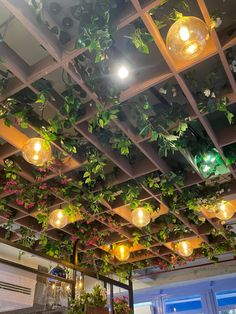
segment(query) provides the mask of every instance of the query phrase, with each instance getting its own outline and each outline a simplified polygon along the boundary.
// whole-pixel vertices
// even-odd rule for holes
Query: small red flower
[[[17,205],[21,206],[24,205],[24,201],[18,198],[16,198],[16,201]]]

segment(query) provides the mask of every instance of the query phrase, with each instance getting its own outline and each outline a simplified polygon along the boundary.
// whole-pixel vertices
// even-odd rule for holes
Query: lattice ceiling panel
[[[0,15],[2,40],[0,44],[1,68],[1,103],[5,106],[9,97],[16,99],[21,103],[31,104],[32,109],[22,125],[22,117],[11,112],[8,116],[10,127],[0,119],[1,206],[0,211],[1,223],[0,236],[13,242],[30,245],[25,230],[31,229],[37,236],[31,244],[34,250],[43,250],[39,238],[42,231],[52,243],[49,252],[54,254],[61,242],[63,247],[71,246],[71,240],[79,239],[78,252],[81,264],[92,264],[104,268],[104,255],[110,256],[111,244],[125,243],[130,246],[131,256],[127,262],[121,263],[112,258],[108,260],[112,266],[131,265],[135,268],[154,266],[161,269],[187,261],[178,254],[173,244],[188,238],[195,250],[194,256],[199,259],[205,251],[217,254],[232,251],[232,244],[221,251],[215,247],[216,242],[228,240],[227,226],[208,213],[190,211],[187,203],[181,203],[183,196],[199,188],[197,199],[206,191],[211,195],[223,186],[225,197],[234,199],[236,175],[234,161],[222,164],[215,176],[205,176],[194,158],[198,154],[204,152],[206,143],[210,144],[209,149],[216,149],[221,160],[234,160],[236,139],[234,121],[230,125],[223,108],[201,107],[200,92],[203,88],[215,93],[217,99],[227,98],[227,107],[231,113],[235,114],[236,87],[234,70],[236,38],[235,34],[234,1],[187,1],[191,10],[187,13],[203,19],[209,26],[216,7],[223,11],[221,27],[211,30],[211,36],[205,51],[193,61],[177,62],[173,60],[165,45],[166,34],[172,22],[159,29],[155,21],[160,21],[172,11],[173,1],[143,1],[133,0],[116,3],[110,12],[113,23],[117,28],[112,37],[113,43],[107,53],[109,72],[107,76],[102,75],[104,62],[94,62],[94,53],[85,48],[74,49],[75,42],[78,38],[77,19],[71,30],[63,33],[58,26],[63,18],[72,14],[71,8],[78,1],[59,2],[63,9],[58,15],[52,14],[54,1],[48,1],[44,16],[48,23],[38,21],[35,11],[23,0],[0,0]],[[73,87],[73,99],[78,99],[81,107],[73,115],[77,120],[68,122],[51,142],[55,159],[54,164],[47,168],[39,169],[27,163],[22,157],[21,149],[28,138],[39,136],[43,125],[46,129],[55,117],[61,118],[68,116],[64,100],[69,96],[68,87]],[[187,147],[179,145],[172,153],[149,132],[142,134],[142,114],[139,103],[145,100],[152,106],[145,113],[157,132],[165,135],[165,139],[170,139],[180,120],[188,124],[183,136]],[[49,226],[45,229],[38,216],[46,208],[47,213],[72,204],[81,210],[75,221],[60,230]],[[136,198],[151,205],[158,213],[148,227],[140,229],[132,224],[130,204],[128,200],[129,188],[133,192],[138,190]],[[91,151],[104,162],[102,176],[93,176],[94,184],[84,184],[84,175],[92,161],[87,155]],[[134,47],[130,38],[138,28],[149,38],[149,54],[143,54]],[[13,171],[6,168],[6,160],[12,160],[17,167],[18,192],[11,187],[6,188],[5,174]],[[130,67],[130,78],[123,82],[117,80],[116,72],[121,60]],[[111,113],[113,109],[117,109],[116,118],[111,120],[108,125],[99,125],[99,112]],[[43,109],[34,101],[46,90],[48,98]],[[128,153],[117,149],[117,138],[128,142]],[[215,77],[208,80],[209,86],[204,86],[203,78],[207,78],[211,72]],[[149,180],[154,179],[162,186],[151,185]],[[118,93],[115,101],[112,92]],[[97,103],[104,106],[101,112]],[[13,220],[9,224],[9,214]],[[200,185],[205,187],[201,193]],[[229,224],[235,222],[233,217]]]

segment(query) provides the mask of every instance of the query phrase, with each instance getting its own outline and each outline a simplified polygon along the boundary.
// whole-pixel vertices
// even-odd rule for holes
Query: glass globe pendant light
[[[51,159],[52,155],[51,148],[49,144],[44,139],[40,138],[30,138],[25,144],[22,149],[22,153],[23,157],[27,162],[36,166],[39,166],[44,164]]]
[[[167,35],[166,44],[169,51],[174,59],[179,60],[190,60],[195,58],[203,52],[205,48],[210,37],[208,26],[200,19],[196,17],[192,16],[185,16],[178,19],[170,28]]]
[[[129,259],[130,255],[130,250],[128,246],[124,245],[118,245],[115,250],[114,254],[116,258],[120,261],[127,261]]]
[[[217,206],[216,213],[216,217],[221,220],[226,221],[232,218],[235,212],[234,208],[233,207],[230,203],[223,201],[221,201]]]
[[[177,243],[176,248],[179,254],[184,257],[188,257],[192,255],[193,251],[193,249],[192,244],[188,241],[179,241],[181,242]]]
[[[49,216],[49,222],[52,227],[57,228],[62,228],[66,226],[69,222],[69,218],[68,216],[63,209],[57,209],[53,211],[52,211]]]
[[[146,208],[142,207],[137,207],[136,209],[132,211],[132,222],[135,226],[139,227],[143,228],[142,227],[146,226],[150,223],[151,217],[149,212]]]

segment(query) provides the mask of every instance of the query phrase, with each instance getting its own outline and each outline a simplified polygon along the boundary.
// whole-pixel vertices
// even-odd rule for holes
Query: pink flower
[[[64,179],[61,179],[60,183],[64,185],[68,184],[69,180],[66,178],[62,178]]]
[[[46,168],[43,168],[39,167],[38,170],[39,172],[44,173],[47,171]]]
[[[17,205],[21,206],[24,205],[24,201],[18,198],[16,198],[16,201]]]
[[[35,204],[32,202],[27,205],[26,206],[27,209],[29,209],[33,207],[34,207]]]
[[[39,186],[40,191],[41,190],[46,190],[48,187],[46,183],[42,184]]]
[[[50,191],[53,193],[57,193],[58,189],[57,187],[50,187]]]
[[[12,186],[13,184],[13,186],[17,185],[17,182],[12,179],[10,180],[5,184],[8,186]]]
[[[44,206],[46,203],[46,201],[42,200],[40,202],[39,200],[39,204],[40,206]]]
[[[71,237],[71,241],[74,242],[78,239],[78,236],[76,235],[72,235]]]

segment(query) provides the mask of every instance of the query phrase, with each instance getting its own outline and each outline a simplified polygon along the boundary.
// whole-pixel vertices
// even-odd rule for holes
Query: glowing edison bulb
[[[130,255],[130,251],[128,247],[129,246],[123,245],[119,245],[115,250],[115,257],[120,261],[127,261],[129,259]]]
[[[22,149],[23,158],[28,162],[36,166],[39,166],[44,164],[51,159],[52,155],[51,148],[50,146],[44,139],[40,138],[30,138],[25,144]]]
[[[177,244],[177,250],[180,255],[184,257],[188,257],[193,254],[193,249],[192,244],[188,241],[182,241]]]
[[[190,60],[196,57],[201,54],[204,50],[210,37],[208,28],[206,24],[200,19],[196,17],[191,16],[187,16],[179,19],[171,26],[168,32],[166,42],[167,47],[174,59],[181,60]]]
[[[186,41],[189,39],[190,35],[188,28],[185,26],[181,26],[179,30],[179,35],[181,39],[181,40]]]
[[[67,214],[64,213],[64,210],[60,209],[59,209],[52,211],[49,216],[49,222],[52,227],[57,228],[62,228],[66,226],[69,222],[69,218]]]
[[[151,219],[150,212],[149,214],[148,210],[143,207],[139,207],[132,211],[132,222],[135,226],[139,227],[143,227],[149,224]]]
[[[230,203],[223,201],[217,206],[216,215],[216,217],[221,220],[225,221],[231,219],[233,216],[235,212],[234,208],[233,207]]]

